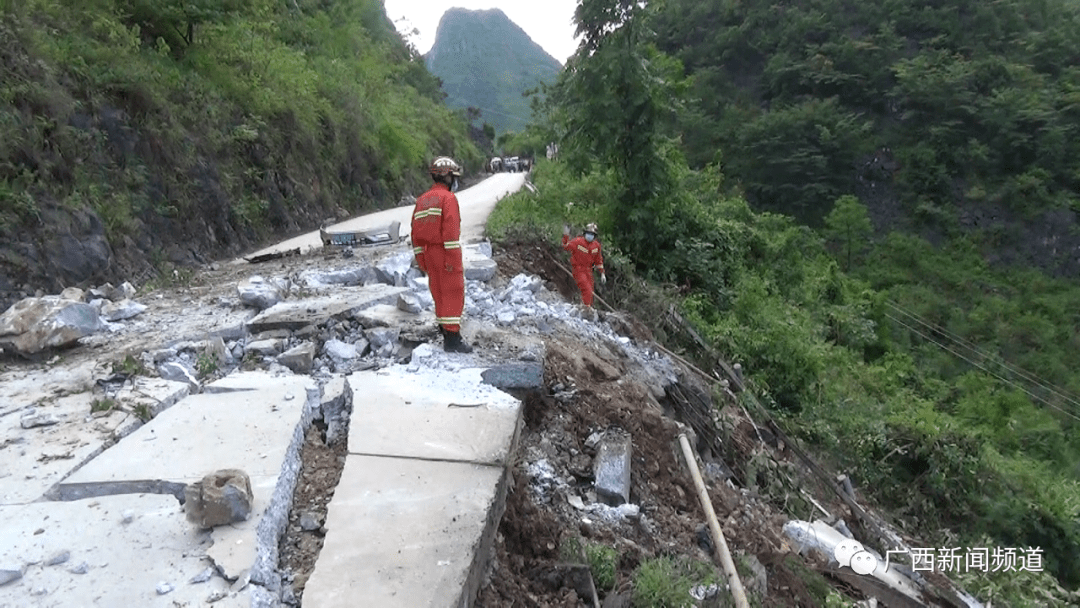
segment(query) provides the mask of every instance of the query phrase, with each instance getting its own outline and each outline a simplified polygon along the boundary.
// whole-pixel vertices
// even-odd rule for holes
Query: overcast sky
[[[572,19],[578,0],[519,0],[515,2],[496,2],[489,0],[452,0],[448,1],[422,0],[385,0],[386,13],[399,30],[422,54],[426,54],[433,44],[439,20],[448,8],[457,7],[471,10],[499,8],[533,40],[563,65],[576,49]],[[410,37],[409,32],[414,28],[420,31],[418,35]]]

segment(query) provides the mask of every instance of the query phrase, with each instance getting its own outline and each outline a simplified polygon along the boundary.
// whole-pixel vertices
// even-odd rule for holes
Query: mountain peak
[[[459,108],[476,107],[481,110],[481,120],[493,126],[498,132],[522,130],[531,115],[528,99],[521,96],[523,92],[537,86],[540,82],[551,83],[562,69],[561,63],[552,57],[530,38],[527,33],[498,8],[473,10],[454,7],[447,10],[441,18],[432,48],[425,57],[428,69],[442,80],[448,105]]]

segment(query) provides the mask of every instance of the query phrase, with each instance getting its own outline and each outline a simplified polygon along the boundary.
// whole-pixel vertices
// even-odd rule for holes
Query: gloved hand
[[[570,227],[568,224],[564,224],[563,233],[563,235],[568,236],[569,236],[570,232],[571,232]]]
[[[602,285],[606,285],[607,281],[606,276],[607,275],[602,273],[600,279],[600,281]]]

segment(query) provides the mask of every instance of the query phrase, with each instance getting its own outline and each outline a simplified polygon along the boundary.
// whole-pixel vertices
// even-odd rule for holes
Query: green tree
[[[677,83],[682,71],[677,64],[657,51],[650,42],[651,34],[644,24],[650,9],[650,3],[626,0],[583,0],[575,12],[576,33],[583,37],[578,52],[572,57],[547,98],[561,154],[575,172],[583,174],[595,169],[610,169],[617,175],[620,186],[614,197],[619,208],[610,214],[614,219],[614,228],[621,241],[635,252],[639,264],[648,265],[674,237],[663,218],[670,213],[670,203],[664,197],[673,190],[675,160],[671,153],[674,147],[661,131],[673,109],[673,100],[678,98]]]
[[[866,207],[854,195],[844,195],[837,199],[832,210],[825,218],[826,234],[829,238],[838,243],[846,261],[845,270],[851,270],[853,253],[864,244],[873,232],[872,225]]]

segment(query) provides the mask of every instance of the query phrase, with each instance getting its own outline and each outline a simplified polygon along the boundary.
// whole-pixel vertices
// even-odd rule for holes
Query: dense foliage
[[[1080,96],[1080,6],[1070,0],[1005,0],[1000,2],[907,0],[862,3],[839,0],[811,0],[806,2],[670,0],[654,21],[660,48],[681,59],[692,82],[693,110],[683,117],[686,153],[695,167],[714,161],[716,148],[723,149],[730,175],[742,182],[752,203],[818,225],[836,198],[854,191],[857,181],[876,178],[868,172],[871,151],[888,146],[895,158],[897,196],[908,209],[942,209],[955,218],[955,204],[994,204],[1023,216],[1060,208],[1080,209]]]
[[[672,15],[629,0],[583,0],[577,13],[583,44],[553,88],[540,126],[561,143],[560,161],[539,165],[536,194],[517,194],[498,208],[488,227],[496,237],[513,234],[516,226],[554,240],[562,222],[599,221],[609,256],[610,300],[641,308],[638,276],[662,284],[711,345],[749,369],[753,388],[790,429],[826,459],[853,475],[860,492],[899,513],[908,533],[934,546],[1041,547],[1046,573],[973,573],[960,577],[971,590],[1001,606],[1076,605],[1077,597],[1056,586],[1080,586],[1074,558],[1080,551],[1080,403],[1080,333],[1075,304],[1080,298],[1076,282],[989,264],[986,244],[956,233],[936,246],[916,235],[894,232],[874,242],[870,210],[859,198],[857,158],[878,148],[880,160],[869,177],[921,202],[928,222],[941,220],[957,181],[944,190],[927,175],[954,175],[948,156],[983,147],[1001,159],[963,177],[997,197],[1038,172],[1044,197],[1029,201],[1035,211],[1070,198],[1074,157],[1035,154],[1026,165],[1006,162],[1006,143],[990,143],[986,129],[970,127],[963,140],[918,136],[908,99],[893,95],[905,78],[891,68],[902,59],[865,47],[839,69],[843,49],[826,45],[832,36],[884,36],[876,42],[907,57],[901,65],[915,67],[920,44],[887,43],[888,34],[859,27],[856,19],[867,10],[880,17],[884,32],[931,32],[917,40],[926,47],[951,48],[967,63],[992,63],[991,36],[972,35],[966,16],[957,26],[948,17],[955,9],[894,3],[866,5],[667,2],[685,28],[680,55],[692,77],[683,82],[678,64],[658,51],[647,24],[664,24]],[[807,43],[841,54],[820,64],[839,73],[810,75],[773,54],[774,47],[803,52]],[[1019,129],[1035,140],[1061,141],[1075,126],[1070,107],[1044,106],[1042,130]],[[1066,53],[1071,40],[1027,37],[1024,58]],[[1045,69],[1040,83],[1065,95],[1070,68],[1032,62],[1031,70]],[[963,127],[936,112],[917,118],[931,135]],[[954,81],[939,81],[937,89],[919,81],[935,96],[959,94]],[[1067,28],[1071,18],[1060,4],[1039,4]],[[916,148],[939,148],[912,171]],[[1040,173],[1031,165],[1053,157],[1064,163]],[[996,3],[969,9],[983,16],[1003,8]],[[892,153],[906,166],[893,184]],[[754,212],[747,200],[787,214]],[[1002,111],[1001,120],[1017,120],[1014,108]],[[1020,88],[1002,97],[1020,102]]]
[[[475,170],[482,158],[467,137],[464,122],[443,106],[438,80],[427,71],[420,56],[398,36],[378,0],[294,0],[164,1],[133,0],[5,0],[0,3],[0,230],[9,240],[52,228],[41,221],[48,208],[89,209],[102,220],[114,252],[127,237],[137,242],[135,257],[150,258],[171,247],[200,249],[207,257],[257,242],[262,235],[312,228],[326,216],[395,204],[403,191],[425,185],[424,165],[436,154],[454,154]],[[18,246],[0,255],[0,276],[23,276],[34,262]]]

